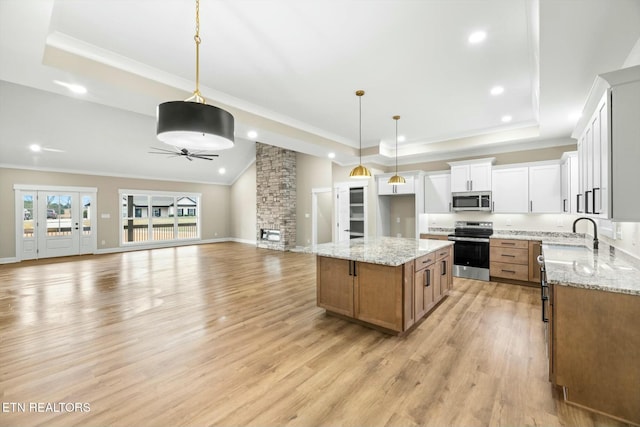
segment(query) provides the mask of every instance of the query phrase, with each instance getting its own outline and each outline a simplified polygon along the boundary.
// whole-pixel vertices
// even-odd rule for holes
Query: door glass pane
[[[153,196],[151,199],[151,205],[153,213],[152,221],[151,221],[153,232],[153,240],[157,241],[162,240],[174,240],[174,216],[175,208],[174,197],[160,196]]]
[[[197,216],[198,208],[197,210],[198,197],[177,197],[178,211],[183,213],[178,220],[178,239],[193,238],[198,238],[197,225]]]
[[[140,195],[130,195],[124,194],[122,198],[123,237],[122,242],[138,242],[147,241],[149,237],[148,228],[148,197]]]
[[[61,195],[56,195],[52,196],[47,196],[46,216],[47,226],[47,234],[49,237],[60,236],[69,236],[72,234],[71,221],[71,196]]]
[[[23,236],[28,238],[34,237],[34,213],[33,195],[23,195]]]
[[[92,201],[90,196],[84,195],[86,196],[82,196],[82,226],[83,224],[82,233],[84,235],[90,235],[92,230],[91,223],[93,215],[92,214],[92,207],[91,205]]]

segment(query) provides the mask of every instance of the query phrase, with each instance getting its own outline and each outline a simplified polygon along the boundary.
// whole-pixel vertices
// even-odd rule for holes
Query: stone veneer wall
[[[257,235],[257,247],[281,250],[288,250],[296,246],[296,152],[261,143],[256,143],[256,181],[257,225],[256,229]],[[261,229],[271,229],[280,231],[280,241],[267,241],[261,239]]]

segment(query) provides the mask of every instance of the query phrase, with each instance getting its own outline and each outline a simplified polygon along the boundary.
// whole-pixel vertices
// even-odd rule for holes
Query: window
[[[126,190],[120,190],[120,198],[122,205],[121,230],[121,245],[147,244],[157,242],[166,242],[200,238],[199,209],[200,194],[191,194],[150,191],[143,192]],[[185,217],[185,208],[188,213]]]

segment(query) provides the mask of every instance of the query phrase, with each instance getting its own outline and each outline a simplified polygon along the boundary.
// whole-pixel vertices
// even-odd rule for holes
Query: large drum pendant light
[[[176,147],[194,150],[220,150],[234,147],[234,118],[229,112],[211,105],[207,105],[199,90],[199,49],[201,40],[199,34],[199,0],[196,0],[196,33],[194,37],[196,48],[196,87],[191,97],[183,101],[171,101],[160,104],[157,108],[157,136],[160,141]]]
[[[366,93],[362,90],[355,91],[355,93],[359,100],[359,154],[360,160],[359,165],[354,168],[350,173],[350,178],[362,179],[366,179],[371,177],[371,173],[366,167],[362,165],[362,128],[361,97]]]
[[[396,136],[395,147],[395,175],[388,180],[388,184],[395,185],[402,185],[407,183],[404,177],[398,175],[398,162],[397,164],[398,156],[398,121],[401,117],[397,115],[393,117],[395,124],[395,132]]]

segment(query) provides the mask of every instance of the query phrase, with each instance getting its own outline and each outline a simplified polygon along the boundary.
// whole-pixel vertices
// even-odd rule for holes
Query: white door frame
[[[365,220],[364,229],[364,237],[367,237],[368,233],[368,225],[369,221],[368,216],[368,190],[370,179],[365,180],[353,179],[355,180],[342,182],[334,183],[334,196],[339,193],[340,189],[355,187],[364,187],[364,216]],[[335,242],[339,241],[339,231],[336,227],[339,221],[340,212],[339,211],[339,205],[334,197],[334,217],[332,225],[333,230],[332,233],[332,241]]]
[[[23,257],[23,221],[24,219],[22,193],[25,192],[33,193],[44,192],[64,192],[79,193],[80,196],[79,205],[81,205],[82,197],[87,195],[91,197],[93,219],[91,225],[91,233],[88,240],[80,233],[79,239],[80,243],[80,253],[95,253],[97,249],[97,187],[56,186],[25,184],[14,184],[15,210],[14,216],[15,220],[15,241],[16,261],[22,261]],[[33,233],[38,233],[35,229]]]
[[[321,188],[312,188],[312,240],[311,242],[312,246],[316,246],[318,238],[318,211],[317,213],[318,207],[318,194],[323,193],[332,192],[332,188],[328,187],[323,187]]]

